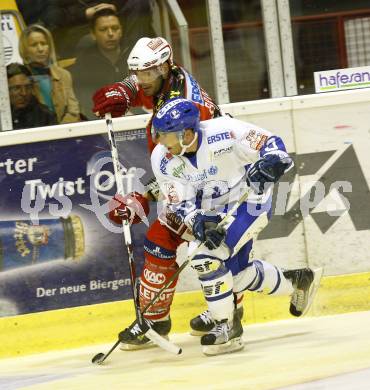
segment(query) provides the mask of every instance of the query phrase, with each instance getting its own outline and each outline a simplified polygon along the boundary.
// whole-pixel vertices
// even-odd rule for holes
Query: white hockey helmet
[[[146,37],[139,39],[131,51],[128,57],[127,61],[129,70],[135,71],[140,70],[146,70],[155,66],[161,65],[167,61],[172,65],[173,57],[172,53],[172,49],[168,42],[164,38],[160,37],[152,38]]]

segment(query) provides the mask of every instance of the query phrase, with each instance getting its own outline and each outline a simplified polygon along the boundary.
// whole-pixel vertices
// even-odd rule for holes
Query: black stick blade
[[[93,357],[92,362],[94,364],[96,364],[101,365],[104,361],[105,354],[103,353],[99,353]]]

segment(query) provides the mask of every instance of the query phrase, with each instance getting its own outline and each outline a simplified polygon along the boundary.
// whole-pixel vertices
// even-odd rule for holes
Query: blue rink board
[[[131,297],[127,256],[121,235],[111,232],[104,227],[92,210],[81,205],[92,205],[91,190],[95,201],[99,198],[99,204],[103,204],[115,194],[115,185],[108,186],[108,191],[102,184],[109,177],[104,173],[100,180],[96,179],[97,171],[113,171],[112,163],[105,161],[111,156],[107,136],[96,135],[85,137],[2,147],[0,161],[4,163],[0,168],[1,193],[0,200],[0,316],[29,313],[126,299]],[[128,168],[141,168],[139,181],[144,184],[152,177],[147,149],[145,130],[141,129],[116,134],[121,163]],[[28,185],[25,193],[31,198],[38,192],[41,183],[45,204],[39,215],[39,224],[44,230],[35,232],[30,216],[30,208],[34,206],[34,200],[26,202],[26,208],[22,202],[22,192],[27,181]],[[67,193],[72,205],[70,212],[63,219],[50,213],[49,205],[54,204],[61,208],[60,200],[56,199],[61,181],[69,182],[62,190],[62,195]],[[143,240],[146,228],[144,224],[133,226],[132,231],[135,253],[135,259],[139,272],[143,262]],[[73,260],[77,238],[81,240],[81,231],[71,231],[71,225],[62,226],[62,221],[68,220],[72,216],[78,219],[83,228],[83,237],[85,241],[83,255]],[[100,187],[96,189],[95,180],[99,183]],[[149,219],[153,218],[155,206]]]

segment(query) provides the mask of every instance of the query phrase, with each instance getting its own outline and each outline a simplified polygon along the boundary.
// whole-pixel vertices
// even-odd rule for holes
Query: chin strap
[[[183,144],[183,140],[181,137],[180,141],[180,145],[182,148],[182,149],[179,155],[182,156],[184,156],[182,155],[186,152],[186,148],[187,149],[193,145],[198,138],[198,133],[196,133],[195,132],[194,137],[191,143],[187,145],[185,145]]]

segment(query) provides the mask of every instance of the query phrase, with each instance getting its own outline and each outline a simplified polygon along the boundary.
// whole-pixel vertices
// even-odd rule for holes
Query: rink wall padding
[[[0,358],[15,357],[34,353],[73,348],[88,345],[115,342],[118,332],[128,326],[134,318],[133,301],[122,301],[81,307],[50,311],[0,319]],[[307,315],[312,316],[318,316],[351,312],[370,310],[370,273],[355,274],[323,278],[316,300]],[[247,328],[248,324],[258,323],[292,318],[288,312],[289,302],[289,297],[273,297],[255,293],[251,293],[246,296],[244,303],[245,313],[243,323]],[[172,318],[172,333],[189,332],[189,320],[206,308],[201,291],[177,293],[173,302]],[[127,352],[117,351],[122,354]]]
[[[86,207],[95,195],[108,199],[114,192],[114,185],[108,188],[93,180],[101,160],[109,155],[105,121],[96,121],[0,133],[0,318],[0,356],[10,356],[113,340],[119,330],[129,324],[133,316],[130,288],[127,259],[120,234],[107,231],[94,211]],[[357,90],[228,104],[221,108],[236,118],[257,124],[281,136],[295,162],[295,168],[285,176],[275,189],[273,205],[275,214],[269,224],[260,234],[254,245],[253,258],[261,258],[287,269],[310,266],[324,268],[323,286],[311,314],[325,315],[348,310],[369,310],[370,234],[370,109],[370,89]],[[150,115],[138,115],[113,120],[118,140],[118,147],[123,164],[135,170],[145,183],[151,176],[144,129]],[[195,272],[189,267],[181,274],[173,313],[174,331],[187,331],[189,319],[204,307]],[[249,294],[246,303],[247,323],[286,318],[288,299]],[[41,187],[46,207],[40,213],[40,227],[33,227],[26,221],[32,210],[21,205],[22,189],[30,179],[34,189]],[[62,217],[52,215],[49,207],[56,191],[63,187],[69,193],[72,206],[71,213]],[[133,227],[135,255],[139,273],[143,260],[142,244],[146,227],[142,224]],[[112,166],[100,166],[104,173],[102,179],[111,179]],[[179,252],[179,262],[184,261],[184,247]],[[33,244],[32,251],[25,246],[26,238]],[[150,218],[155,218],[156,208],[152,206]]]

